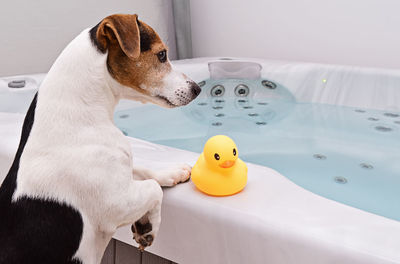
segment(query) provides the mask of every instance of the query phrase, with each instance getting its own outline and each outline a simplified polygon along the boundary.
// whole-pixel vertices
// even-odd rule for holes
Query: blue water
[[[400,221],[400,113],[396,112],[307,103],[298,103],[286,88],[278,84],[275,89],[261,85],[261,80],[206,80],[199,97],[187,106],[173,109],[166,109],[149,105],[115,113],[116,125],[127,135],[160,144],[201,153],[207,138],[217,134],[224,134],[233,138],[238,147],[239,155],[243,160],[273,168],[303,188],[330,199],[376,214]],[[251,92],[243,97],[235,95],[234,89],[239,84],[246,84]],[[225,93],[218,97],[211,96],[211,88],[220,83],[225,87]]]

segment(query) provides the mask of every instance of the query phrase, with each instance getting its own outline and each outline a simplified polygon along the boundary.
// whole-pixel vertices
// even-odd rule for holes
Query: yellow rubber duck
[[[217,135],[210,138],[206,143],[203,151],[191,171],[191,179],[198,189],[207,194],[215,196],[226,196],[235,194],[241,191],[245,186],[247,182],[247,165],[242,160],[238,158],[238,151],[236,145],[232,139],[223,135]]]

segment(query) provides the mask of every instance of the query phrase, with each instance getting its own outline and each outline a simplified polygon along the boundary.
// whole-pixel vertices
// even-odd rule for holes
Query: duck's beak
[[[228,168],[232,167],[235,163],[235,161],[233,160],[228,160],[226,161],[221,164],[218,165],[223,168]]]

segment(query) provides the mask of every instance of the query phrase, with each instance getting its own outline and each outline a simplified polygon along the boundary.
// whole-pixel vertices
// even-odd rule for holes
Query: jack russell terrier
[[[121,98],[150,102],[169,108],[186,105],[194,99],[201,91],[197,84],[181,73],[173,70],[167,56],[167,48],[158,35],[151,27],[138,19],[137,15],[125,15],[120,14],[107,17],[94,27],[83,31],[64,50],[55,62],[34,98],[25,118],[20,142],[14,161],[0,189],[0,264],[7,264],[69,264],[73,263],[94,264],[100,263],[104,250],[118,227],[131,224],[134,238],[142,250],[147,246],[151,245],[158,231],[161,219],[160,212],[163,193],[160,186],[171,186],[189,179],[191,168],[188,164],[162,171],[152,171],[147,168],[133,166],[130,142],[114,124],[113,119],[114,108]]]

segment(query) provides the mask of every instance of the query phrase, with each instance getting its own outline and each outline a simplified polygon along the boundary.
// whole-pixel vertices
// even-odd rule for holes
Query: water
[[[272,89],[261,84],[262,80],[207,80],[201,94],[188,106],[172,109],[166,109],[149,105],[115,113],[116,124],[127,135],[156,143],[201,153],[208,138],[217,134],[224,134],[233,138],[238,147],[239,155],[243,160],[273,168],[303,188],[330,199],[370,212],[400,221],[400,113],[394,112],[306,103],[298,103],[286,88],[278,84]],[[239,84],[245,84],[251,90],[247,97],[242,97],[235,93],[235,87]],[[217,84],[222,84],[225,88],[224,95],[217,97],[211,97],[211,89]]]

